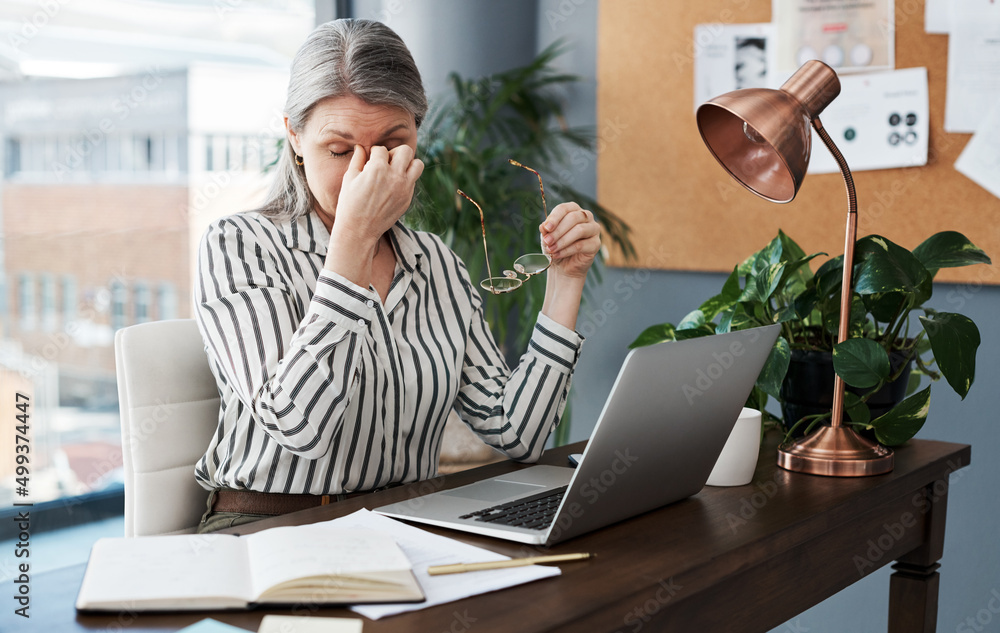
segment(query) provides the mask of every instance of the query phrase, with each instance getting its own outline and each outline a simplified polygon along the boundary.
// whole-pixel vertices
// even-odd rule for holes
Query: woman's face
[[[417,129],[413,115],[405,109],[394,106],[371,105],[355,96],[344,96],[325,99],[317,103],[301,131],[288,130],[289,139],[295,152],[302,157],[308,187],[318,204],[317,212],[330,229],[332,224],[344,175],[351,161],[356,145],[360,145],[369,156],[373,146],[382,146],[389,150],[402,145],[408,145],[416,152]]]

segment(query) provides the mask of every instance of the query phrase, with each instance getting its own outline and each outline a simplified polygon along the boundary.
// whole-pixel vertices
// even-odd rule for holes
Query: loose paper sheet
[[[750,88],[775,88],[780,85],[775,76],[777,49],[774,25],[769,23],[754,24],[701,24],[696,26],[694,34],[695,64],[695,108],[711,98],[737,89]]]
[[[861,3],[856,0],[772,0],[772,20],[777,24],[778,48],[778,71],[792,72],[810,59],[822,60],[840,73],[894,69],[895,23],[893,0],[869,0]]]
[[[561,574],[559,567],[537,565],[479,572],[434,576],[427,575],[427,567],[436,565],[501,560],[508,560],[509,557],[428,532],[367,510],[361,510],[350,515],[327,522],[337,527],[365,529],[387,533],[392,536],[409,559],[415,574],[427,598],[423,603],[364,605],[352,607],[353,611],[372,619],[420,609]]]
[[[991,0],[952,0],[951,5],[951,34],[949,38],[948,71],[945,122],[945,131],[955,133],[973,133],[1000,95],[1000,4]]]
[[[352,618],[337,618],[312,615],[289,616],[275,615],[264,615],[257,633],[362,633],[364,620]]]
[[[1000,100],[996,101],[986,118],[980,124],[978,130],[966,146],[954,165],[957,170],[996,196],[1000,199]],[[1000,216],[987,220],[995,223],[1000,222]]]

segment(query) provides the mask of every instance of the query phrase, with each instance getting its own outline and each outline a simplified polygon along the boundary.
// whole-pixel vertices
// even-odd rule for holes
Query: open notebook
[[[100,539],[94,544],[75,606],[80,610],[167,610],[244,609],[260,604],[339,604],[421,602],[425,596],[412,572],[410,562],[390,535],[366,530],[337,528],[322,524],[273,528],[246,536],[222,534],[180,535]]]

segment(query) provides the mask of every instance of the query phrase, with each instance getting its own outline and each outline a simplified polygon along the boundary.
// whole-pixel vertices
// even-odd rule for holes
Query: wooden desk
[[[917,439],[897,451],[895,471],[883,476],[854,479],[827,478],[786,472],[776,468],[773,441],[763,450],[753,485],[731,488],[706,488],[692,498],[551,548],[551,552],[595,551],[597,559],[563,565],[563,576],[364,624],[365,633],[384,631],[501,631],[505,633],[541,631],[768,631],[883,566],[896,560],[890,584],[890,633],[935,631],[938,587],[937,561],[942,557],[949,473],[970,464],[970,446]],[[31,631],[175,630],[209,616],[254,631],[265,613],[287,613],[291,610],[201,613],[77,615],[72,607],[84,569],[80,565],[38,576],[32,584],[32,620],[12,624]],[[436,489],[449,488],[520,467],[506,462],[256,523],[253,529],[317,521],[407,498]],[[520,556],[538,552],[536,548],[442,530],[439,532],[506,554]],[[577,444],[546,452],[543,463],[564,464],[568,453],[582,450]],[[359,617],[346,610],[297,608],[296,613]],[[250,525],[235,530],[250,533]]]

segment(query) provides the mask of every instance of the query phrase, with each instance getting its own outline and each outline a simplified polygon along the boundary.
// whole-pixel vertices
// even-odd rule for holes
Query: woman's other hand
[[[583,209],[575,202],[566,202],[556,206],[546,219],[540,226],[541,237],[543,248],[551,257],[552,262],[549,272],[568,278],[584,279],[601,247],[601,228],[590,211]]]

